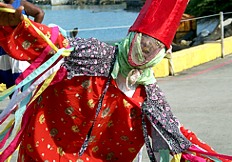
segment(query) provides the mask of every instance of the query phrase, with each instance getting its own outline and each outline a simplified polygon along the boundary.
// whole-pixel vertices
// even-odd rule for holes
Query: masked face
[[[147,63],[153,59],[159,52],[163,47],[164,49],[164,44],[157,40],[147,35],[140,33],[136,33],[131,43],[131,44],[128,56],[128,61],[131,66],[141,66]]]

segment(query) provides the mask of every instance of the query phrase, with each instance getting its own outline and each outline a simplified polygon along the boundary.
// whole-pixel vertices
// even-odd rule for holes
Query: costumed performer
[[[191,142],[187,138],[190,134],[182,128],[178,120],[172,113],[170,107],[157,83],[153,73],[152,67],[161,61],[170,45],[188,1],[184,0],[147,0],[135,22],[129,30],[128,36],[120,42],[112,46],[93,38],[86,39],[80,38],[65,38],[62,29],[56,26],[50,27],[36,23],[20,15],[20,8],[13,14],[1,12],[0,17],[0,35],[6,37],[1,37],[0,44],[11,56],[17,59],[30,61],[31,65],[17,80],[13,97],[9,105],[0,116],[0,122],[4,121],[10,112],[15,109],[15,104],[20,104],[15,115],[15,120],[22,119],[19,129],[14,133],[14,127],[10,127],[4,131],[5,135],[1,142],[5,141],[9,134],[14,134],[14,138],[0,156],[0,160],[4,160],[20,145],[18,157],[18,162],[27,161],[90,161],[94,162],[103,161],[132,161],[145,143],[150,161],[169,161],[169,155],[173,156],[173,161],[187,160],[203,161],[221,158],[232,158],[228,156],[213,153],[203,145],[201,146]],[[23,87],[22,93],[18,93],[17,88]],[[152,147],[149,140],[149,135],[152,139]],[[13,90],[9,89],[5,95]],[[7,7],[1,4],[2,7]]]

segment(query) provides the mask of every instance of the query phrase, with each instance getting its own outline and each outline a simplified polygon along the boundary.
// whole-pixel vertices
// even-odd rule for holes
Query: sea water
[[[123,39],[127,34],[129,28],[133,23],[138,15],[139,11],[131,11],[125,10],[125,5],[114,5],[80,6],[71,5],[57,6],[49,6],[39,6],[45,11],[45,17],[43,23],[47,25],[50,24],[54,24],[58,25],[64,29],[69,31],[75,29],[73,28],[78,28],[78,36],[85,38],[94,37],[102,41],[109,41],[107,42],[117,41]]]

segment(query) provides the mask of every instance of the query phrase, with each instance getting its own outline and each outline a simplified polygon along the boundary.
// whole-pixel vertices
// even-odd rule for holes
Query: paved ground
[[[232,108],[232,54],[222,59],[218,59],[213,61],[188,70],[181,73],[173,77],[158,78],[158,81],[161,88],[165,93],[174,113],[185,126],[196,133],[198,137],[213,147],[217,151],[220,153],[232,155]],[[7,103],[7,99],[6,101],[0,103],[0,109],[3,109]],[[143,156],[144,154],[143,162],[149,162],[144,149]],[[11,162],[16,161],[15,154]]]
[[[210,145],[217,151],[221,153],[228,154],[232,155],[232,109],[232,55],[222,58],[191,69],[184,72],[177,76],[173,77],[167,77],[159,80],[159,84],[165,93],[167,98],[169,102],[172,107],[174,113],[185,126],[193,131],[204,141]]]

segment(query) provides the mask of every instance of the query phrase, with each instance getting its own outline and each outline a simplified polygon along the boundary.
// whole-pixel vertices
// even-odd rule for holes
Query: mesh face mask
[[[141,66],[149,62],[159,53],[161,49],[165,47],[164,44],[150,36],[140,33],[136,33],[131,43],[128,55],[128,61],[131,66]]]

